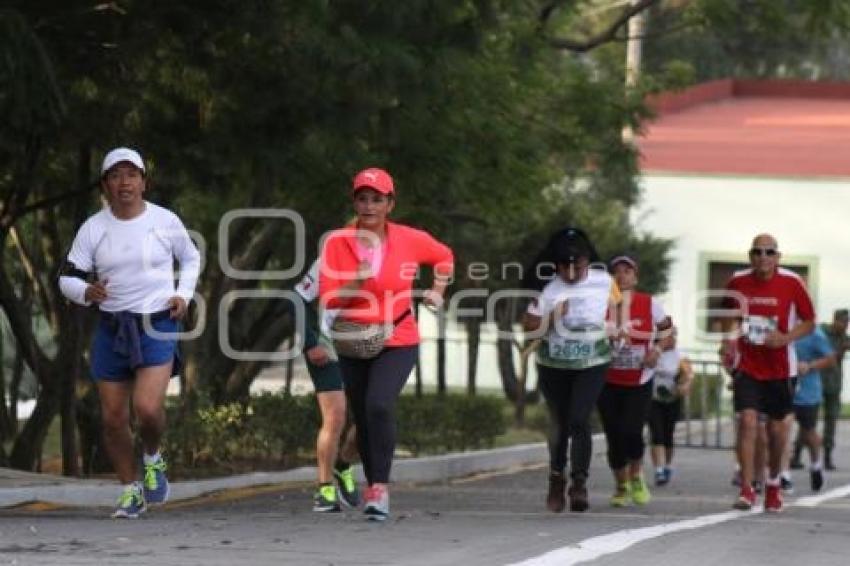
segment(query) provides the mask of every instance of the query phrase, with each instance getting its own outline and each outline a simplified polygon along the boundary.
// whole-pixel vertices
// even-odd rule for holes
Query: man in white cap
[[[67,298],[80,305],[96,305],[100,313],[100,321],[94,336],[90,357],[91,377],[97,387],[101,403],[104,439],[109,456],[123,488],[113,518],[135,518],[145,511],[148,503],[164,503],[169,494],[166,466],[159,449],[165,426],[164,398],[170,378],[179,372],[180,361],[176,337],[193,295],[200,269],[200,255],[182,222],[173,212],[144,200],[147,179],[144,161],[136,150],[121,147],[108,152],[102,163],[101,184],[109,205],[87,219],[78,231],[60,276],[60,289]],[[143,446],[144,478],[139,482],[130,426],[131,404]],[[175,288],[174,259],[180,265],[179,282]]]

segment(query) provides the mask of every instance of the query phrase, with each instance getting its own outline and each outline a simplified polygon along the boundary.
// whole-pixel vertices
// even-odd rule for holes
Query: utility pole
[[[635,87],[640,73],[642,50],[642,39],[645,27],[645,10],[629,18],[627,29],[626,58],[626,65],[625,84],[627,92]],[[626,125],[623,129],[622,135],[625,142],[631,142],[634,137],[634,133],[630,127]],[[632,5],[638,4],[638,0],[629,0]]]

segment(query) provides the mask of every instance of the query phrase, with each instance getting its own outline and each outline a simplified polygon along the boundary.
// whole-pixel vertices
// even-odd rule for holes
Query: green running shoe
[[[117,518],[136,519],[146,511],[146,504],[141,489],[136,483],[124,489],[118,500],[116,510],[112,513],[111,518]]]
[[[331,484],[324,484],[319,486],[314,495],[314,502],[313,511],[327,513],[338,512],[341,510],[337,496],[336,488]]]
[[[636,505],[644,505],[650,502],[651,498],[651,495],[642,475],[638,475],[640,476],[630,479],[630,490],[632,499]]]
[[[613,507],[623,507],[628,506],[631,500],[630,485],[627,481],[626,483],[618,484],[616,491],[610,500],[610,505]]]
[[[338,492],[342,503],[349,507],[353,508],[358,506],[360,502],[360,493],[353,473],[352,466],[349,466],[342,471],[334,469],[334,475],[338,488]]]
[[[152,504],[160,504],[164,503],[168,500],[170,493],[170,485],[166,476],[165,472],[167,468],[166,463],[160,458],[156,463],[144,465],[143,494],[146,502]]]

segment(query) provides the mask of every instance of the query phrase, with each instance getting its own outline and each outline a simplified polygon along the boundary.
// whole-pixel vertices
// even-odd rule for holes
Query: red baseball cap
[[[392,177],[384,170],[379,168],[368,168],[359,172],[355,177],[353,181],[353,192],[363,188],[370,188],[375,190],[382,194],[386,195],[394,193],[394,185]]]

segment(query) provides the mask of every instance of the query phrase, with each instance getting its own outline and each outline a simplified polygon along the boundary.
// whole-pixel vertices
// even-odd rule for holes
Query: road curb
[[[393,464],[393,482],[420,482],[446,480],[478,473],[548,461],[548,453],[545,443],[534,443],[501,448],[406,459],[396,459]],[[85,507],[105,507],[114,505],[119,491],[117,483],[109,481],[54,478],[55,482],[45,485],[12,486],[0,488],[0,509],[36,502]],[[268,485],[315,481],[317,468],[308,466],[280,472],[259,472],[212,479],[172,482],[170,501],[183,501],[223,491]],[[356,466],[356,474],[362,478],[361,467]]]

